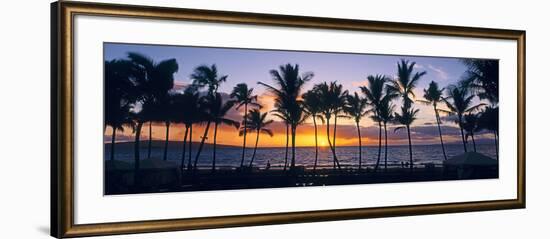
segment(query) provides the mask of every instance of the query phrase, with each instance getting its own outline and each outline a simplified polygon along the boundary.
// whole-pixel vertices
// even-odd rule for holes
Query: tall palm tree
[[[193,81],[193,87],[197,89],[207,88],[207,96],[204,97],[203,102],[211,111],[212,104],[217,100],[215,99],[222,96],[217,96],[217,92],[220,85],[227,80],[228,76],[226,75],[219,75],[218,70],[215,64],[210,66],[206,65],[201,65],[195,68],[193,72],[190,77]],[[210,117],[205,117],[206,125],[194,162],[193,167],[196,170],[198,160],[204,146],[204,144],[208,134],[210,126],[212,122],[212,117],[208,116]]]
[[[322,113],[321,98],[318,92],[314,91],[315,90],[310,90],[302,95],[303,102],[303,106],[308,116],[312,118],[314,126],[315,148],[315,158],[313,170],[315,171],[317,167],[318,159],[318,138],[317,119],[320,119],[324,124],[324,120],[321,114]]]
[[[268,113],[262,113],[257,109],[253,109],[247,114],[247,118],[244,120],[248,122],[242,126],[238,134],[243,135],[247,131],[251,131],[256,133],[256,139],[254,148],[252,156],[248,167],[252,167],[255,157],[259,140],[260,133],[264,133],[272,137],[274,133],[266,127],[272,123],[273,123],[273,120],[267,120]]]
[[[238,129],[240,125],[240,123],[231,119],[227,118],[226,116],[229,111],[235,104],[235,102],[231,100],[227,100],[224,104],[221,96],[218,92],[217,96],[211,106],[210,112],[210,116],[214,124],[213,145],[213,152],[212,171],[215,171],[216,167],[216,152],[217,136],[218,126],[221,124],[232,126]]]
[[[415,88],[422,76],[426,75],[426,71],[418,72],[413,72],[416,64],[415,62],[409,63],[409,61],[402,59],[398,64],[397,78],[394,80],[392,80],[390,85],[388,85],[389,92],[395,93],[402,97],[403,106],[407,109],[411,107],[415,97],[414,92]]]
[[[387,170],[387,159],[388,151],[387,130],[387,123],[393,121],[394,119],[395,109],[395,105],[391,102],[392,96],[388,94],[382,100],[378,110],[378,121],[382,122],[384,130],[384,168],[386,172]]]
[[[468,114],[464,116],[464,120],[463,125],[464,129],[466,132],[466,141],[471,136],[472,140],[474,152],[477,152],[477,149],[475,139],[475,135],[474,137],[475,132],[477,132],[481,130],[479,126],[479,119],[478,115],[472,113],[468,113]]]
[[[296,131],[298,125],[302,123],[305,119],[301,105],[303,101],[298,98],[301,94],[301,92],[305,84],[314,77],[313,72],[307,72],[303,74],[300,74],[299,65],[285,64],[287,65],[281,65],[278,70],[271,70],[270,73],[275,84],[275,87],[258,81],[258,84],[262,85],[276,97],[275,102],[275,107],[285,112],[290,127],[292,150],[291,163],[290,167],[294,169],[295,165]]]
[[[463,59],[462,62],[467,68],[467,70],[464,75],[463,79],[470,89],[479,94],[477,95],[482,99],[486,99],[494,106],[498,105],[499,75],[499,65],[498,61],[494,60],[474,59]]]
[[[447,158],[444,144],[442,135],[441,126],[440,127],[441,121],[439,111],[440,111],[437,107],[439,103],[443,102],[443,94],[444,88],[440,89],[437,83],[433,81],[431,81],[427,89],[424,89],[424,96],[425,101],[419,100],[419,101],[432,106],[435,114],[436,121],[438,128],[442,150],[444,157],[445,161]]]
[[[179,66],[175,58],[161,61],[157,63],[152,59],[140,53],[131,52],[128,53],[128,57],[135,67],[142,72],[138,78],[140,89],[143,93],[141,103],[146,104],[152,108],[161,108],[162,100],[168,97],[169,91],[173,88],[174,82],[174,74],[178,72]],[[141,120],[145,122],[149,121],[149,132],[148,155],[149,159],[151,154],[152,132],[152,128],[151,121],[166,121],[159,116],[164,115],[154,110],[149,110],[150,114],[141,114],[142,119]]]
[[[477,110],[486,104],[482,103],[474,104],[474,99],[475,95],[471,94],[467,88],[463,86],[456,86],[452,85],[447,88],[447,94],[448,96],[443,99],[449,109],[448,114],[458,116],[456,122],[459,126],[461,133],[461,137],[463,144],[464,152],[467,152],[466,140],[464,132],[464,115],[473,112]]]
[[[290,130],[289,122],[291,121],[290,118],[284,109],[278,108],[277,108],[272,111],[272,115],[280,119],[284,122],[285,122],[286,134],[285,154],[283,171],[286,171],[288,164],[289,138]]]
[[[367,109],[368,105],[367,99],[360,97],[356,92],[352,95],[347,95],[346,104],[344,110],[348,115],[352,117],[355,122],[358,136],[359,143],[358,147],[359,153],[359,171],[362,167],[362,144],[361,133],[359,124],[362,118],[368,113]]]
[[[377,171],[379,167],[381,155],[382,129],[382,123],[379,116],[382,102],[385,96],[384,92],[388,85],[389,78],[383,75],[370,75],[367,77],[368,85],[360,87],[360,88],[369,104],[374,108],[371,110],[373,113],[372,119],[377,122],[379,127],[378,142],[378,150],[376,166],[374,171]],[[388,92],[387,95],[395,95],[392,93]]]
[[[125,126],[128,126],[135,130],[135,125],[130,111],[133,109],[138,93],[133,81],[133,76],[134,78],[131,62],[124,60],[113,60],[111,61],[105,61],[105,108],[105,126],[111,126],[112,130],[110,159],[114,161],[115,150],[116,130],[123,131]]]
[[[499,156],[498,153],[498,131],[499,127],[498,120],[499,108],[497,107],[486,107],[480,114],[479,120],[479,124],[480,128],[488,130],[493,133],[495,146],[496,155],[497,161]]]
[[[394,117],[396,121],[404,126],[399,127],[395,128],[394,132],[395,131],[397,131],[403,128],[406,128],[408,137],[409,150],[410,168],[412,171],[413,167],[412,145],[410,127],[411,124],[416,120],[416,116],[419,111],[418,109],[415,109],[411,107],[408,108],[404,106],[402,107],[401,108],[401,114],[397,113],[396,112]]]
[[[192,141],[191,137],[192,125],[198,121],[200,115],[202,114],[201,109],[199,104],[200,98],[199,93],[189,88],[184,91],[184,94],[178,94],[174,95],[174,103],[175,121],[183,124],[185,129],[182,147],[182,152],[180,168],[183,170],[185,166],[186,153],[187,147],[187,140],[189,137],[189,151],[191,151],[191,145]]]
[[[331,141],[330,128],[330,121],[333,116],[334,115],[338,116],[337,112],[335,112],[335,105],[337,102],[339,97],[341,97],[341,90],[339,93],[337,88],[339,88],[335,81],[329,84],[326,82],[314,85],[313,90],[318,93],[320,97],[321,113],[324,117],[326,122],[326,130],[327,140],[332,153],[333,163],[333,168],[336,169],[336,168],[341,169],[340,165],[333,142]]]
[[[237,110],[244,106],[243,127],[246,128],[247,120],[248,106],[250,105],[256,107],[261,108],[261,105],[257,103],[257,95],[253,95],[253,88],[248,88],[248,85],[244,83],[241,83],[236,85],[230,95],[231,98],[235,98],[237,102]],[[247,133],[246,130],[243,133],[243,143],[242,150],[240,167],[243,167],[244,163],[245,152],[246,146],[246,137]]]

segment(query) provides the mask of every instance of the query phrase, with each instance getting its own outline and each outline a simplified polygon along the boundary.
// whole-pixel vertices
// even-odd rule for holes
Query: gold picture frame
[[[295,16],[169,8],[74,2],[56,2],[51,4],[52,36],[52,76],[52,95],[51,104],[52,108],[51,200],[51,235],[55,237],[72,237],[199,229],[307,222],[416,215],[507,209],[525,208],[526,193],[525,186],[525,59],[526,35],[525,31],[403,23]],[[73,20],[76,15],[110,16],[146,19],[192,21],[294,27],[411,34],[512,40],[517,42],[517,101],[518,105],[517,118],[517,195],[516,199],[470,202],[413,205],[367,208],[350,208],[334,210],[309,211],[198,218],[187,218],[145,221],[90,224],[74,224],[73,144],[74,120],[73,63],[74,29]]]

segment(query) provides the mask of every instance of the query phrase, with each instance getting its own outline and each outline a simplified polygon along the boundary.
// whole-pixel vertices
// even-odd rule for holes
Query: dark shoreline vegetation
[[[109,126],[112,131],[109,155],[105,155],[105,193],[112,194],[282,187],[450,180],[492,178],[498,177],[498,60],[460,59],[467,69],[459,83],[442,88],[432,80],[422,96],[415,96],[413,90],[428,72],[415,70],[416,63],[403,59],[397,63],[396,78],[379,74],[367,75],[367,84],[358,88],[359,92],[350,93],[337,82],[316,82],[311,90],[305,91],[304,86],[314,78],[314,72],[301,72],[299,64],[285,64],[268,72],[273,82],[258,81],[257,85],[266,89],[274,98],[273,110],[264,113],[252,87],[244,83],[235,84],[229,99],[224,99],[218,89],[220,85],[226,83],[229,75],[220,75],[216,65],[199,65],[190,76],[192,83],[180,91],[174,91],[174,75],[180,67],[175,59],[156,62],[142,54],[129,52],[127,58],[105,61],[105,132]],[[438,126],[441,152],[442,164],[417,164],[413,158],[413,140],[411,136],[419,110],[414,107],[415,103],[427,104],[433,108],[434,119]],[[270,126],[274,121],[274,117],[286,125],[286,142],[283,165],[261,169],[254,163],[259,142],[262,138],[274,136]],[[243,138],[238,168],[222,169],[215,164],[220,147],[217,143],[218,128],[222,125],[234,126],[236,134]],[[352,119],[356,126],[359,142],[357,146],[358,160],[352,165],[342,165],[338,156],[336,135],[339,119]],[[312,166],[300,165],[300,159],[296,157],[296,131],[306,120],[312,120],[315,134],[315,159]],[[360,123],[365,118],[373,120],[379,129],[375,164],[367,164],[363,162]],[[389,124],[398,126],[394,131],[403,130],[407,132],[408,148],[408,159],[394,166],[388,158],[388,128]],[[459,129],[464,154],[450,158],[447,156],[444,139],[441,132],[442,114],[452,116]],[[134,159],[132,163],[116,160],[116,132],[132,129],[134,137],[133,145]],[[183,125],[185,132],[179,149],[180,157],[178,164],[168,163],[169,136],[171,124]],[[164,124],[166,130],[162,158],[152,158],[152,122]],[[496,160],[477,152],[476,137],[481,131],[493,133]],[[326,133],[332,166],[319,165],[318,129]],[[201,168],[199,160],[206,144],[210,148],[212,160],[209,168]],[[227,117],[228,111],[233,108],[245,110],[240,121]],[[193,126],[203,125],[200,142],[192,142]],[[149,130],[149,140],[142,142],[141,130]],[[254,137],[255,146],[251,147],[246,144],[246,136]],[[245,157],[247,150],[252,150],[251,158]],[[143,143],[147,146],[146,154],[142,153]]]

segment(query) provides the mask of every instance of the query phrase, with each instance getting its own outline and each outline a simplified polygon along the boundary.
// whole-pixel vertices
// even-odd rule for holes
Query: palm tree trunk
[[[381,121],[378,121],[379,129],[378,142],[379,140],[378,149],[377,161],[376,164],[375,169],[374,171],[376,172],[378,170],[381,157],[381,150],[382,144],[381,146],[382,138],[382,126]]]
[[[166,135],[164,149],[163,160],[166,161],[167,159],[168,146],[169,138],[169,134],[170,122],[168,121],[164,124],[166,124]]]
[[[387,171],[387,155],[388,151],[387,138],[387,126],[386,128],[387,123],[385,121],[384,124],[384,136],[385,140],[384,145],[384,170]]]
[[[440,119],[439,114],[436,108],[436,106],[434,103],[434,109],[436,117],[437,124],[439,133],[440,139],[442,150],[444,156],[444,160],[447,160],[447,158],[444,143],[443,141],[441,128],[440,123]]]
[[[318,136],[316,120],[315,117],[316,117],[314,114],[313,119],[314,126],[315,142],[315,158],[313,170],[315,171],[317,166],[318,158]]]
[[[289,126],[290,125],[286,124],[286,138],[285,155],[284,166],[283,170],[286,171],[287,167],[288,159],[288,154],[289,138]]]
[[[409,149],[410,166],[411,171],[413,168],[413,163],[412,148],[412,144],[410,130],[410,126],[408,125],[406,126],[408,135]]]
[[[113,125],[112,127],[113,131],[112,134],[111,145],[110,160],[114,160],[114,153],[115,145],[116,133],[116,129]]]
[[[337,157],[336,153],[335,148],[331,142],[330,137],[330,126],[329,121],[330,123],[330,118],[327,118],[327,125],[326,129],[327,133],[327,138],[329,145],[330,148],[333,156],[333,169],[336,169],[337,166],[339,170],[341,167],[337,158]]]
[[[153,122],[149,121],[149,132],[148,149],[148,157],[146,158],[150,159],[151,157],[152,141],[152,123]]]
[[[498,142],[498,135],[496,130],[492,133],[494,133],[494,138],[496,153],[496,158],[498,161],[499,157]]]
[[[474,132],[471,132],[471,135],[473,144],[474,152],[477,152],[476,144],[474,134]]]
[[[243,121],[243,141],[242,151],[240,167],[242,168],[244,164],[245,152],[246,144],[247,128],[247,124],[246,120],[247,116],[247,103],[245,103],[244,108],[245,106],[245,111]]]
[[[252,167],[255,156],[256,155],[257,147],[259,139],[259,135],[260,133],[258,129],[256,132],[257,135],[256,136],[255,148],[254,146],[253,154],[251,160],[249,164],[249,167]]]
[[[134,148],[134,185],[137,186],[138,184],[139,177],[138,173],[140,168],[140,141],[141,131],[143,124],[143,122],[138,122],[136,129],[135,139]]]
[[[359,165],[358,169],[361,170],[362,168],[362,142],[360,129],[358,120],[357,122],[356,120],[356,125],[358,137],[359,144],[358,148],[359,152]]]
[[[196,172],[197,168],[198,160],[204,145],[205,140],[206,140],[211,123],[211,121],[208,121],[202,138],[196,155],[195,158],[193,166],[193,170],[195,170]]]
[[[189,129],[189,126],[185,126],[184,138],[183,141],[182,154],[180,167],[183,172],[185,165],[185,160],[187,144],[187,137]]]
[[[213,156],[212,167],[212,171],[215,171],[216,169],[216,153],[217,135],[218,123],[215,123],[213,141]]]
[[[292,152],[291,163],[290,167],[291,169],[295,168],[295,149],[296,143],[295,145],[296,133],[296,126],[294,125],[291,126],[292,146]]]
[[[193,125],[191,124],[189,128],[189,143],[188,141],[189,147],[188,160],[188,164],[187,168],[189,171],[192,167],[191,163],[192,155],[192,141],[193,129]]]
[[[467,147],[465,138],[464,134],[464,130],[462,124],[462,118],[459,114],[459,126],[461,133],[461,137],[463,144],[464,152],[467,152]]]

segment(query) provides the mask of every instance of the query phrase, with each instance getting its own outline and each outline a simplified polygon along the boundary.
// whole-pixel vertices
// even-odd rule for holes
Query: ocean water
[[[415,164],[430,163],[441,164],[444,158],[442,152],[441,145],[436,144],[434,145],[413,145],[413,160]],[[253,165],[262,168],[266,167],[268,160],[273,168],[284,165],[285,153],[285,147],[279,148],[258,148],[256,154]],[[240,166],[242,148],[238,147],[232,147],[222,146],[217,148],[216,159],[216,167],[236,167]],[[348,166],[359,164],[358,146],[343,146],[336,149],[337,157],[341,165]],[[403,162],[409,162],[409,156],[408,145],[388,146],[388,164],[394,164],[399,165]],[[311,167],[314,165],[315,157],[315,147],[296,147],[296,164]],[[126,145],[115,145],[115,159],[124,161],[133,162],[134,158],[134,151],[130,144],[126,143]],[[378,153],[378,146],[362,146],[362,159],[363,165],[375,165]],[[331,167],[333,164],[331,151],[329,147],[319,147],[318,164],[322,167]],[[180,142],[171,142],[168,149],[167,160],[174,161],[181,162],[182,147]],[[205,147],[199,157],[198,163],[199,167],[210,167],[212,164],[213,152],[211,147]],[[481,144],[477,146],[477,152],[496,159],[495,144]],[[462,144],[447,144],[445,147],[448,158],[462,154],[464,150]],[[155,144],[151,152],[151,158],[160,160],[163,156],[164,148],[161,144]],[[142,142],[141,153],[141,159],[147,159],[147,142]],[[253,148],[247,148],[245,156],[245,163],[248,164],[252,156]],[[110,145],[106,144],[104,154],[107,161],[110,156]],[[193,148],[192,160],[194,159],[199,147],[195,146]],[[381,155],[381,162],[383,165],[384,157],[384,146],[382,146]],[[290,165],[291,151],[289,147],[288,162]],[[474,151],[470,144],[469,151]],[[186,152],[186,162],[188,160]]]

